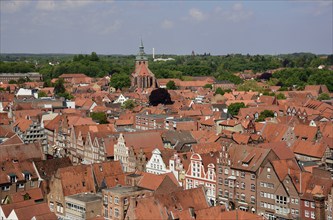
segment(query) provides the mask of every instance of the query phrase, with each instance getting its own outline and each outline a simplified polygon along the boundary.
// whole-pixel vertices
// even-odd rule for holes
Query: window
[[[244,178],[245,178],[245,172],[242,171],[241,173],[241,177]]]
[[[313,202],[311,202],[311,208],[315,208],[315,203]]]
[[[241,194],[241,201],[244,202],[245,202],[245,194]]]
[[[50,202],[49,207],[50,205],[50,210],[53,211],[54,209],[54,203],[52,202]]]
[[[229,183],[228,179],[226,179],[225,178],[224,183],[227,187],[229,184]]]
[[[255,174],[251,174],[251,178],[252,180],[255,179],[256,175],[255,177]]]
[[[20,187],[20,189],[24,188],[24,183],[21,183],[17,185],[19,189]]]
[[[26,173],[28,172],[24,173],[24,177],[26,181],[30,180],[31,178],[31,177],[30,173]]]
[[[113,210],[114,209],[110,208],[109,213],[109,214],[110,219],[113,215]]]
[[[12,183],[16,182],[17,178],[16,180],[16,175],[12,174],[9,175],[10,181]]]
[[[309,217],[309,211],[307,210],[305,210],[305,217]]]
[[[251,184],[251,191],[255,191],[255,184]]]
[[[116,207],[115,212],[115,217],[119,217],[119,211]]]
[[[312,210],[311,212],[311,218],[314,219],[315,219],[315,214]]]
[[[223,180],[220,176],[219,179],[218,183],[221,185],[223,184]]]
[[[296,197],[295,199],[295,204],[298,204],[299,202],[299,201]]]
[[[63,213],[63,208],[61,204],[59,203],[57,203],[57,212],[62,213]]]
[[[225,168],[224,172],[226,176],[227,174],[228,176],[229,171],[228,168]]]
[[[309,201],[304,201],[305,207],[309,207]]]
[[[112,205],[113,199],[112,195],[111,194],[109,198],[109,203],[111,203]]]
[[[10,186],[2,186],[2,191],[9,191],[10,190]]]
[[[128,203],[128,198],[124,198],[124,205],[127,205]]]
[[[114,202],[116,204],[120,203],[119,202],[119,198],[117,197],[115,197]]]
[[[271,177],[271,175],[269,174],[267,174],[267,179],[270,179]]]
[[[34,181],[30,181],[30,187],[34,187],[35,183]]]
[[[219,174],[222,174],[222,167],[219,167],[218,170]]]
[[[276,203],[283,204],[287,204],[287,197],[283,196],[276,195]]]
[[[251,196],[251,203],[254,204],[255,204],[255,196]]]
[[[108,218],[108,211],[106,207],[104,209],[104,217]]]
[[[226,189],[225,192],[225,193],[224,197],[227,198],[229,197],[229,193]]]
[[[245,183],[243,181],[241,184],[241,189],[245,189]]]
[[[104,195],[103,202],[105,204],[109,203],[108,202],[108,198],[107,195]]]

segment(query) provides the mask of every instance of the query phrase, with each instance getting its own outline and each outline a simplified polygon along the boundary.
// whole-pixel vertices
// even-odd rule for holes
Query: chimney
[[[323,220],[327,219],[325,217],[325,196],[322,194],[315,194],[314,196],[313,194],[313,198],[315,202],[315,219],[318,220]]]
[[[133,207],[131,208],[136,208],[137,204],[136,197],[135,196],[131,196],[130,199],[130,205]]]

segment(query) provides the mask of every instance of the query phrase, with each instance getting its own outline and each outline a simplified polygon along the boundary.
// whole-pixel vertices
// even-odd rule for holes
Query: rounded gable
[[[200,160],[201,162],[202,159],[200,155],[196,153],[195,153],[191,156],[191,160]]]

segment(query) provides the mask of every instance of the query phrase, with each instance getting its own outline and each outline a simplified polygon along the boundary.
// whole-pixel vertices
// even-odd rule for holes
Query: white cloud
[[[235,3],[232,7],[232,9],[228,11],[223,12],[224,17],[228,20],[235,22],[243,21],[248,19],[252,17],[253,16],[253,12],[249,10],[244,9],[243,4],[241,3]]]
[[[189,13],[190,17],[197,21],[201,21],[205,19],[205,16],[199,9],[193,8],[191,9],[190,9]]]
[[[94,2],[91,0],[49,0],[39,0],[36,5],[36,8],[39,10],[44,10],[48,11],[57,10],[64,10],[68,9],[79,8],[90,4]]]
[[[172,21],[165,19],[167,20],[165,20],[161,23],[161,27],[165,29],[171,29],[174,25]]]
[[[0,3],[0,11],[6,13],[13,13],[18,11],[22,8],[30,3],[29,1],[18,1],[10,0],[4,1],[6,0],[1,0]]]

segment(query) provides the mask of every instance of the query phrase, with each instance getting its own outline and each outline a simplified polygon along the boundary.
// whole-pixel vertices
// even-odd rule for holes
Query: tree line
[[[316,69],[320,65],[333,65],[333,55],[321,56],[309,53],[294,53],[296,54],[276,55],[252,55],[232,54],[221,56],[197,56],[185,55],[181,56],[169,55],[175,60],[164,62],[149,62],[149,67],[157,78],[176,78],[184,80],[188,80],[190,76],[213,76],[218,80],[227,80],[240,86],[244,82],[240,77],[234,74],[248,70],[255,72],[264,72],[271,69],[286,68],[273,74],[268,78],[270,85],[281,85],[283,90],[293,86],[301,88],[308,84],[326,84],[330,91],[333,91],[332,78],[332,71]],[[45,81],[55,78],[64,73],[83,73],[92,77],[102,77],[108,75],[113,75],[115,79],[113,83],[118,88],[129,87],[129,77],[134,69],[134,56],[106,55],[97,55],[94,51],[90,54],[44,56],[36,55],[0,55],[0,73],[19,72],[41,72]]]

